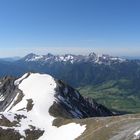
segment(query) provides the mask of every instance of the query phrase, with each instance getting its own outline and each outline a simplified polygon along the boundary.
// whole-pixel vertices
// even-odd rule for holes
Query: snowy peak
[[[81,96],[79,92],[63,82],[59,80],[55,79],[51,76],[47,74],[31,73],[26,73],[20,78],[16,80],[12,78],[5,79],[1,80],[1,85],[0,89],[2,93],[0,96],[0,102],[1,106],[0,110],[2,111],[0,114],[0,128],[5,134],[5,131],[10,130],[12,134],[16,135],[20,139],[29,139],[29,134],[32,139],[46,140],[56,140],[56,135],[58,139],[65,140],[67,137],[67,140],[73,140],[82,134],[86,129],[85,125],[83,125],[72,123],[63,126],[63,125],[58,128],[53,125],[53,121],[59,117],[64,118],[76,118],[76,119],[92,117],[97,116],[109,116],[113,115],[112,112],[105,107],[96,103],[93,99],[86,99]],[[71,131],[76,130],[72,135],[68,132]]]
[[[127,60],[119,57],[112,56],[105,54],[100,54],[102,55],[96,54],[93,52],[94,53],[90,53],[88,57],[88,60],[91,60],[96,63],[101,64],[108,64],[118,62],[120,63],[125,61]]]
[[[69,54],[63,55],[53,55],[49,53],[45,55],[40,55],[30,54],[26,56],[23,58],[21,59],[27,62],[40,62],[38,61],[46,63],[45,62],[47,63],[48,62],[53,62],[51,63],[58,62],[69,62],[73,63],[73,59],[74,60],[76,56],[74,55]]]
[[[22,59],[22,60],[27,61],[36,61],[40,60],[43,56],[41,55],[37,55],[33,53],[31,53],[27,55],[23,58]]]
[[[49,111],[51,107],[55,102],[57,103],[55,96],[56,92],[55,89],[57,85],[53,77],[49,75],[45,74],[31,73],[27,73],[17,80],[11,82],[15,84],[11,86],[13,86],[15,90],[15,92],[13,89],[13,92],[8,94],[14,94],[10,99],[5,102],[1,101],[5,103],[9,102],[7,108],[4,109],[4,112],[1,112],[0,117],[0,128],[4,134],[8,129],[12,133],[13,133],[12,137],[17,137],[17,139],[30,139],[29,136],[34,140],[36,139],[43,140],[47,139],[50,140],[56,140],[56,136],[57,134],[57,139],[65,140],[68,136],[68,140],[71,140],[76,138],[84,132],[85,128],[85,126],[80,126],[79,124],[71,123],[64,126],[58,128],[54,126],[53,127],[53,122],[56,118],[51,115],[50,115]],[[68,132],[73,130],[73,129],[78,130],[72,135]],[[66,135],[60,135],[64,133]],[[65,131],[68,129],[70,131]],[[8,123],[3,123],[3,122],[7,122]]]
[[[37,105],[39,110],[38,111],[48,107],[53,106],[54,103],[57,104],[71,116],[67,116],[73,118],[83,118],[97,116],[108,116],[113,114],[110,112],[106,112],[105,114],[104,110],[97,111],[99,110],[101,105],[99,105],[93,100],[89,102],[88,100],[82,97],[78,91],[66,84],[60,80],[55,79],[51,76],[47,74],[31,73],[27,73],[17,80],[14,81],[14,78],[6,78],[5,80],[1,82],[1,91],[5,93],[0,95],[1,99],[1,101],[4,101],[4,96],[7,96],[7,91],[2,91],[3,87],[5,88],[9,86],[9,88],[7,89],[13,88],[12,93],[8,90],[8,94],[11,94],[15,93],[12,100],[13,100],[8,106],[5,110],[8,111],[17,111],[21,110],[29,112],[28,111],[28,101],[32,99],[32,104]],[[90,113],[86,112],[86,111],[91,109],[92,110]],[[18,98],[18,103],[15,104],[15,102]],[[53,102],[49,105],[47,104],[51,102]],[[75,110],[75,114],[71,113],[72,112],[74,112]],[[78,112],[76,116],[76,111]],[[79,114],[81,114],[82,115],[77,115]],[[9,84],[11,85],[6,85]]]
[[[50,75],[44,74],[38,74],[28,73],[24,75],[19,79],[15,81],[15,85],[17,85],[19,89],[23,92],[23,97],[21,101],[16,105],[14,105],[14,107],[11,103],[12,109],[11,107],[10,111],[15,111],[22,110],[22,109],[27,111],[28,102],[31,98],[32,101],[33,107],[33,110],[35,107],[37,111],[41,113],[41,110],[42,110],[43,114],[46,111],[41,109],[44,109],[51,106],[53,104],[55,91],[54,89],[56,88],[56,84],[54,80]],[[50,102],[52,102],[53,103],[49,105]],[[40,92],[40,96],[38,96],[39,94]],[[49,102],[46,102],[47,101]]]

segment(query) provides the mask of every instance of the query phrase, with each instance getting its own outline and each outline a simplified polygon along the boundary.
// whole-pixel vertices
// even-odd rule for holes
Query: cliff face
[[[12,77],[8,76],[7,77],[1,78],[0,81],[0,111],[4,111],[11,102],[16,95],[18,91],[19,92],[18,88],[14,85],[14,82],[16,79]]]
[[[56,80],[57,84],[56,92],[55,97],[57,101],[57,103],[56,104],[60,106],[69,114],[69,117],[74,118],[81,118],[96,117],[111,116],[114,114],[111,111],[102,105],[98,104],[94,99],[90,98],[85,98],[76,90],[63,82],[59,80]]]

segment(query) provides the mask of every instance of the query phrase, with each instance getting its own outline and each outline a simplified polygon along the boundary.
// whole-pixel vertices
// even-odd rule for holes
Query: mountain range
[[[1,68],[0,73],[1,76],[9,75],[20,76],[26,72],[31,71],[36,72],[47,73],[52,75],[57,78],[61,79],[67,82],[73,86],[78,86],[87,83],[84,83],[87,78],[89,78],[87,73],[87,72],[91,72],[93,69],[101,71],[102,68],[98,68],[102,65],[104,65],[104,67],[108,67],[108,66],[120,64],[129,62],[127,61],[129,60],[118,57],[115,57],[107,55],[98,55],[94,53],[90,53],[90,54],[86,56],[82,55],[74,55],[70,54],[62,55],[53,55],[49,53],[46,55],[38,55],[31,53],[22,58],[18,59],[8,59],[0,59],[0,64]],[[70,76],[72,76],[73,81],[70,81],[67,73],[69,73]],[[91,77],[93,77],[92,75],[88,75]],[[94,71],[91,73],[96,73]],[[82,78],[81,80],[81,76],[82,74]],[[90,81],[93,82],[93,81],[94,80]],[[79,83],[78,84],[78,85],[75,84]],[[78,70],[80,69],[81,71]]]
[[[119,57],[115,57],[103,54],[101,55],[96,54],[93,52],[86,56],[82,55],[74,55],[70,54],[60,55],[54,55],[49,53],[46,55],[40,55],[32,54],[34,53],[29,54],[23,58],[22,59],[23,61],[30,62],[42,62],[43,64],[48,63],[59,63],[57,62],[66,63],[74,63],[87,62],[91,62],[100,64],[105,63],[103,64],[108,64],[113,63],[126,61],[127,60]]]

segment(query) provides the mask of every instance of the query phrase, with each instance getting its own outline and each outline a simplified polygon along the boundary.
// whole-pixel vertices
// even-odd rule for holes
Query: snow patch
[[[31,58],[28,58],[24,61],[29,61],[27,62],[33,61],[37,61],[43,58],[43,56],[41,55],[35,55]]]
[[[1,93],[0,98],[0,102],[5,100],[5,98]]]
[[[19,85],[21,81],[27,77],[29,73],[24,74],[21,78],[20,78],[14,82],[15,86]]]
[[[3,116],[9,120],[10,122],[17,121],[17,119],[15,119],[15,115],[11,113],[7,112],[6,112],[2,114],[4,115]]]
[[[135,132],[134,135],[134,140],[136,140],[140,139],[140,130],[139,130]]]

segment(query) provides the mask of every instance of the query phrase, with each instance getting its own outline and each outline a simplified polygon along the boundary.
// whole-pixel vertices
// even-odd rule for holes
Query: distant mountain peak
[[[27,54],[25,57],[32,57],[37,55],[33,53],[32,53]]]
[[[93,52],[91,52],[91,54],[90,52],[88,56],[97,56],[97,54]]]
[[[46,56],[50,57],[55,56],[53,54],[49,53],[48,52]],[[45,55],[44,54],[44,56],[45,56]]]

